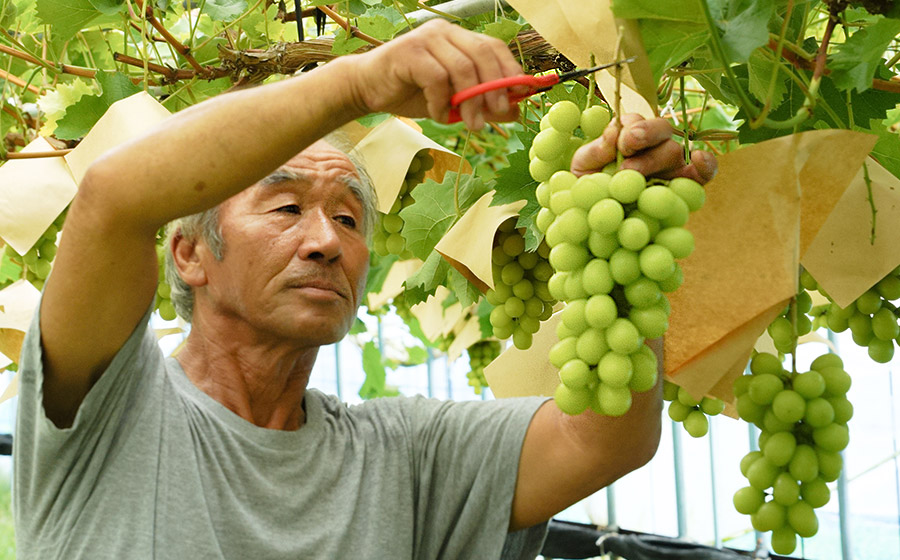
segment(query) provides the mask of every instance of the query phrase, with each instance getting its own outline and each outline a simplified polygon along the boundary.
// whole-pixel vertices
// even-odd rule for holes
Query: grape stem
[[[462,174],[463,166],[471,135],[471,131],[467,131],[462,152],[460,156],[460,161],[454,186],[454,206],[457,217],[458,220],[462,215],[459,202],[459,190],[460,178]]]
[[[782,55],[788,24],[792,14],[794,5],[793,0],[788,0],[787,8],[779,37],[775,47],[775,59],[773,62],[773,67],[765,102],[760,115],[754,121],[757,127],[767,118],[772,105],[772,101],[777,83],[777,78],[781,65],[779,61]]]
[[[683,140],[684,142],[684,149],[685,165],[690,165],[691,161],[690,127],[687,112],[687,104],[685,96],[685,78],[682,74],[679,79],[682,114],[682,124],[684,132]]]
[[[872,184],[868,171],[867,162],[863,161],[863,177],[867,190],[867,198],[870,206],[872,219],[871,223],[870,244],[874,245],[876,237],[876,221],[877,209],[874,202]]]
[[[622,127],[621,118],[621,76],[622,64],[616,64],[615,69],[615,81],[616,79],[614,102],[615,106],[616,122],[618,131],[621,132]],[[624,26],[620,25],[617,30],[617,39],[614,52],[616,58],[621,58],[621,47],[624,34]],[[617,149],[618,143],[616,145],[616,154],[617,166],[621,166],[625,156]]]

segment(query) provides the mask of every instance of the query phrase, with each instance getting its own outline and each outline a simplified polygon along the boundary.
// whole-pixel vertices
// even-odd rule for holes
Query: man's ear
[[[195,288],[207,285],[207,276],[202,262],[212,257],[204,243],[200,241],[190,241],[184,238],[179,230],[172,238],[171,248],[175,265],[181,277],[190,286]]]

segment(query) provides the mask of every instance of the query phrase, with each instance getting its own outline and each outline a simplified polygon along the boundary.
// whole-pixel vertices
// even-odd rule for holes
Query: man
[[[58,256],[24,349],[16,447],[15,510],[21,558],[461,558],[534,557],[545,522],[553,514],[647,462],[655,451],[659,436],[660,390],[636,396],[632,412],[617,420],[590,414],[570,418],[539,398],[485,403],[440,403],[419,398],[380,399],[351,409],[305,386],[319,347],[344,337],[356,313],[367,269],[366,231],[372,220],[353,165],[342,152],[317,140],[344,123],[375,110],[446,120],[451,93],[481,82],[522,73],[503,43],[438,21],[361,56],[343,57],[303,77],[218,97],[175,115],[157,130],[107,154],[90,168],[70,209]],[[213,208],[221,243],[183,228],[171,240],[172,261],[191,294],[192,331],[178,360],[163,358],[146,326],[157,280],[155,234],[169,220]],[[578,153],[573,167],[580,173],[595,169],[614,158],[616,142],[640,171],[708,177],[715,164],[702,156],[685,168],[666,122],[627,117],[622,135],[615,130]],[[461,114],[469,127],[518,116],[501,91],[464,103]]]

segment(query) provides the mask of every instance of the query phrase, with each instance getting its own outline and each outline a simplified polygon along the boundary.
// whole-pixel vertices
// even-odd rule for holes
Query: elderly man
[[[155,131],[104,156],[90,168],[71,207],[56,263],[24,349],[15,455],[15,509],[20,558],[304,558],[463,558],[534,557],[550,516],[647,462],[655,452],[660,432],[660,390],[637,396],[629,414],[616,420],[591,414],[568,418],[540,398],[451,404],[419,398],[382,399],[351,408],[306,386],[319,347],[342,339],[354,319],[368,269],[367,231],[372,225],[371,201],[347,155],[318,139],[346,122],[375,110],[445,120],[451,93],[479,82],[522,73],[503,43],[438,21],[361,56],[342,57],[305,76],[218,97],[179,113]],[[685,168],[666,122],[629,117],[622,135],[616,130],[578,153],[574,167],[582,173],[613,159],[616,141],[641,171],[708,177],[715,163],[702,156]],[[155,233],[170,220],[213,209],[176,227],[170,243],[171,261],[191,298],[192,330],[177,360],[163,358],[147,325],[157,280]],[[471,128],[518,115],[501,91],[463,104],[462,115]]]

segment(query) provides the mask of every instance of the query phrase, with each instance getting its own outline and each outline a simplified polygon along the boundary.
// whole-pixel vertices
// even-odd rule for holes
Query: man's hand
[[[466,88],[489,81],[523,74],[522,70],[505,43],[497,39],[465,30],[437,18],[425,24],[415,31],[391,41],[365,54],[354,58],[358,71],[350,79],[361,112],[388,112],[413,117],[429,117],[440,122],[447,122],[452,95]],[[509,121],[518,118],[518,106],[509,103],[506,89],[489,92],[462,103],[460,107],[462,119],[471,130],[481,129],[486,121]]]
[[[621,132],[616,120],[611,121],[601,137],[580,148],[574,155],[571,168],[573,173],[579,176],[601,170],[606,164],[616,160],[617,150],[626,157],[621,167],[636,170],[647,176],[651,175],[666,179],[677,177],[687,177],[704,184],[714,177],[717,167],[716,159],[711,153],[698,150],[692,152],[690,165],[685,165],[683,147],[671,139],[673,129],[666,120],[659,118],[647,120],[636,114],[626,114],[621,117],[622,127]]]

